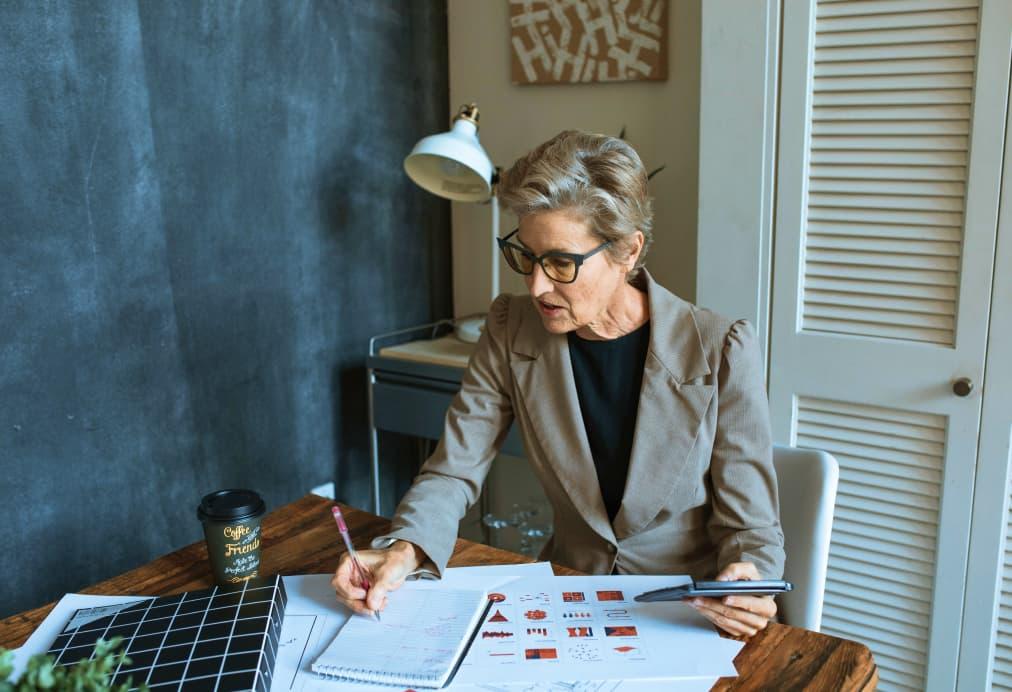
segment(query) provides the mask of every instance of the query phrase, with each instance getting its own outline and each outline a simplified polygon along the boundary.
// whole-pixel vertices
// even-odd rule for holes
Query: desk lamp
[[[427,136],[419,141],[404,161],[404,170],[414,183],[433,194],[453,201],[491,203],[491,302],[499,294],[499,265],[497,239],[499,232],[499,211],[495,188],[498,178],[498,171],[479,142],[478,133],[479,110],[476,103],[461,106],[448,132]],[[475,317],[457,322],[455,333],[460,340],[473,343],[477,341],[484,321],[484,317]]]

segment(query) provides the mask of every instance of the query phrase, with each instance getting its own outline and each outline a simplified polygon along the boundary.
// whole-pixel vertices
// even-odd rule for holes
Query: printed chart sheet
[[[732,662],[744,643],[720,638],[710,623],[693,609],[678,602],[638,603],[633,600],[638,593],[686,582],[688,578],[644,576],[526,578],[509,583],[490,593],[492,608],[453,683],[522,682],[573,680],[708,678],[737,674]]]

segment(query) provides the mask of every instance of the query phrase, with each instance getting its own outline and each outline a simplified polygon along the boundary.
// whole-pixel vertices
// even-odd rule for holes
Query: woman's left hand
[[[766,627],[770,619],[776,615],[777,607],[772,596],[735,595],[718,598],[696,597],[685,601],[691,606],[720,628],[733,635],[750,637]],[[731,563],[716,576],[717,581],[759,580],[760,576],[754,564],[750,562]]]

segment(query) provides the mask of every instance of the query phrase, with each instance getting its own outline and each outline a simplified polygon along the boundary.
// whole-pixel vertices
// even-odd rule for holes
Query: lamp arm
[[[491,294],[490,303],[496,299],[500,292],[500,269],[498,243],[500,221],[499,217],[500,213],[495,187],[493,186],[492,193],[490,198],[491,210],[491,226],[492,230],[491,245]]]

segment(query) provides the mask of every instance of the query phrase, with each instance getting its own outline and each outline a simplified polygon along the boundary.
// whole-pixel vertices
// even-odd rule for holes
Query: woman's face
[[[557,283],[548,278],[539,264],[535,263],[532,273],[523,277],[545,327],[549,332],[559,334],[576,330],[598,320],[626,281],[625,276],[636,260],[633,256],[625,263],[618,264],[606,249],[583,261],[574,283]],[[584,255],[596,248],[603,242],[590,232],[588,223],[565,211],[553,211],[527,215],[521,218],[516,240],[537,256],[553,250]]]

